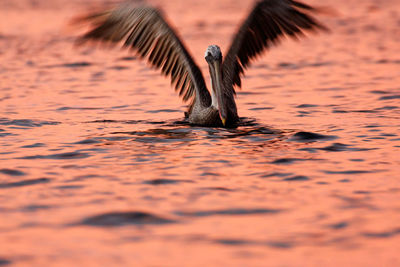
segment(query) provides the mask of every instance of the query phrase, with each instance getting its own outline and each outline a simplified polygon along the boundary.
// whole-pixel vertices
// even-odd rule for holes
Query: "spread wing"
[[[204,78],[200,70],[175,32],[165,20],[159,10],[146,6],[136,6],[128,2],[126,2],[111,10],[91,14],[75,19],[74,24],[78,24],[89,23],[91,27],[88,32],[78,39],[78,44],[90,41],[98,41],[110,44],[117,44],[123,42],[123,46],[133,49],[142,58],[146,58],[149,63],[157,69],[160,69],[163,74],[171,77],[171,83],[178,92],[184,101],[193,100],[196,88],[200,92],[202,100],[210,103],[210,96],[205,84]]]
[[[241,77],[251,61],[271,46],[277,44],[285,35],[296,39],[304,35],[304,32],[309,31],[326,30],[328,29],[319,23],[312,17],[312,13],[318,10],[310,6],[294,0],[264,0],[258,2],[241,26],[235,36],[223,62],[224,84],[233,90],[233,86],[241,87]]]

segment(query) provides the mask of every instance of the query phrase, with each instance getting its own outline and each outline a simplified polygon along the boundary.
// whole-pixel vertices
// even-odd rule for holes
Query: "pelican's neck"
[[[216,90],[219,90],[216,87],[215,83],[213,83],[213,79],[211,75],[210,79],[211,85],[211,95],[212,101],[211,105],[217,109],[218,109],[219,105],[218,107],[218,99],[216,94]]]
[[[222,91],[223,93],[222,85],[223,87],[222,78],[221,63],[218,59],[213,61],[209,62],[209,67],[211,86],[211,95],[212,101],[211,105],[217,109],[219,110],[223,104],[222,101]]]
[[[211,102],[212,107],[214,107],[219,111],[220,117],[224,125],[225,125],[225,121],[227,117],[227,108],[225,105],[223,85],[222,72],[221,66],[222,62],[222,61],[221,57],[220,59],[208,60],[210,74],[211,80],[211,92],[212,104]]]

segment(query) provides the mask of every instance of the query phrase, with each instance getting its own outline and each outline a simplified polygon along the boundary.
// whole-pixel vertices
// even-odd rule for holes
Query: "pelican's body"
[[[304,31],[312,31],[326,28],[317,22],[309,13],[316,11],[313,7],[294,0],[263,0],[257,2],[251,12],[238,30],[224,59],[219,47],[215,45],[209,45],[205,53],[205,59],[208,63],[211,81],[211,91],[208,90],[200,70],[175,32],[162,16],[159,10],[146,6],[136,6],[130,3],[124,3],[114,9],[91,14],[78,19],[77,23],[90,22],[93,28],[79,39],[82,43],[89,40],[99,41],[114,44],[124,40],[124,46],[134,49],[141,58],[146,58],[151,65],[161,70],[163,74],[171,77],[171,82],[185,102],[191,100],[186,115],[190,123],[197,125],[235,127],[239,121],[235,99],[235,93],[234,86],[241,87],[241,77],[252,59],[274,44],[278,43],[284,35],[295,38],[302,36]]]
[[[188,112],[188,118],[190,123],[198,125],[211,126],[235,126],[239,120],[236,105],[233,94],[229,95],[223,93],[229,91],[224,89],[222,69],[222,54],[219,47],[215,45],[210,45],[205,52],[205,59],[209,65],[209,69],[211,81],[211,104],[209,100],[205,103],[199,99],[203,99],[197,94],[196,94],[193,105]]]

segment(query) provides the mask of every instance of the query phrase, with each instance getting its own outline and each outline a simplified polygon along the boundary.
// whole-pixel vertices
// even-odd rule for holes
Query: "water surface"
[[[337,16],[319,17],[333,32],[298,41],[287,41],[270,51],[250,68],[237,95],[237,103],[242,122],[237,129],[193,127],[182,121],[185,107],[169,85],[169,81],[127,52],[116,49],[74,48],[73,43],[77,33],[67,27],[68,20],[74,15],[104,1],[37,1],[16,0],[0,4],[0,195],[0,265],[74,265],[198,266],[202,264],[244,266],[399,266],[400,220],[400,135],[400,5],[398,1],[346,0],[323,2],[337,9]],[[159,1],[155,3],[163,7],[169,19],[176,27],[202,70],[207,73],[204,51],[209,44],[218,43],[225,52],[237,24],[251,5],[251,1]]]

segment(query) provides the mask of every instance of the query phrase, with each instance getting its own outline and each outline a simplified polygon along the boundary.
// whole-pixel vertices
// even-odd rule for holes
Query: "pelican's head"
[[[222,61],[222,54],[220,49],[219,46],[215,45],[209,45],[205,53],[205,58],[208,63],[212,62],[213,61]]]
[[[209,69],[211,78],[212,88],[212,105],[218,109],[220,118],[224,127],[226,122],[227,116],[227,110],[225,105],[223,88],[222,65],[222,54],[220,48],[216,45],[209,45],[205,53],[205,59],[209,65]]]

